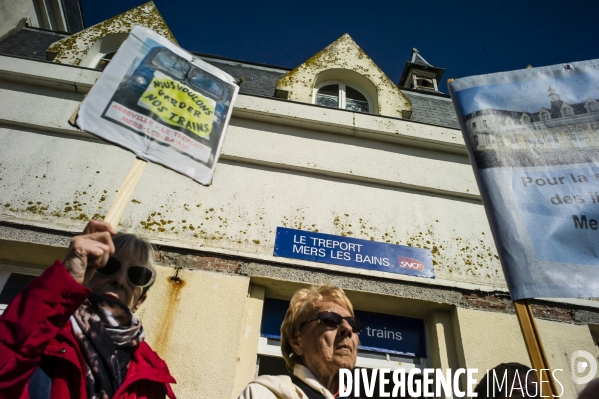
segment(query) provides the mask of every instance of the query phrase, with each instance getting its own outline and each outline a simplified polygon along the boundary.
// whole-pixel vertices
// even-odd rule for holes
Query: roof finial
[[[560,97],[558,93],[550,86],[549,85],[548,92],[549,93],[548,95],[551,100],[552,101],[556,101],[560,100]]]

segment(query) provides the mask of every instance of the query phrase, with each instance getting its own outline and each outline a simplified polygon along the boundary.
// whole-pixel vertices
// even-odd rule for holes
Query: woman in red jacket
[[[141,323],[133,314],[147,297],[147,291],[154,281],[156,273],[153,267],[153,250],[151,244],[130,234],[118,235],[106,222],[90,221],[82,235],[73,238],[64,261],[57,261],[13,300],[0,318],[0,399],[29,398],[33,399],[98,398],[138,399],[175,398],[169,383],[175,383],[165,363],[144,341],[145,334]]]

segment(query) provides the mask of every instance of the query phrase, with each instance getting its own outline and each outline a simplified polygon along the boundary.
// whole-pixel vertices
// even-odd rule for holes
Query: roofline
[[[425,95],[435,96],[440,97],[446,98],[450,98],[452,97],[448,94],[441,92],[436,92],[432,91],[417,89],[402,87],[398,86],[401,92],[402,91],[407,91]]]
[[[59,34],[67,36],[70,36],[74,33],[71,33],[63,31],[53,30],[36,27],[26,25],[18,31],[25,29],[35,30],[40,31],[48,32],[52,33]],[[18,32],[17,30],[15,33]]]
[[[248,61],[241,60],[208,54],[202,53],[195,51],[190,51],[191,54],[196,55],[202,57],[238,63],[243,64],[258,66],[265,68],[282,70],[283,71],[291,71],[293,68],[279,66]]]

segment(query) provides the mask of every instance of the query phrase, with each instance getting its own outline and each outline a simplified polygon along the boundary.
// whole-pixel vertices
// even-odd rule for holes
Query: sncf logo
[[[422,271],[424,268],[424,264],[416,260],[410,258],[398,256],[398,261],[400,269],[401,268],[412,270]]]

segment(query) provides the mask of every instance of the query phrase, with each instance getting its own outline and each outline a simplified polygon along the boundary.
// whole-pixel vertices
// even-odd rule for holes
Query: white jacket
[[[298,387],[294,384],[289,376],[283,375],[275,376],[263,375],[251,382],[243,391],[238,399],[307,399],[306,394]],[[308,385],[324,395],[325,399],[334,399],[334,396],[323,386],[318,381],[310,371],[304,365],[296,364],[294,370],[294,374]]]

